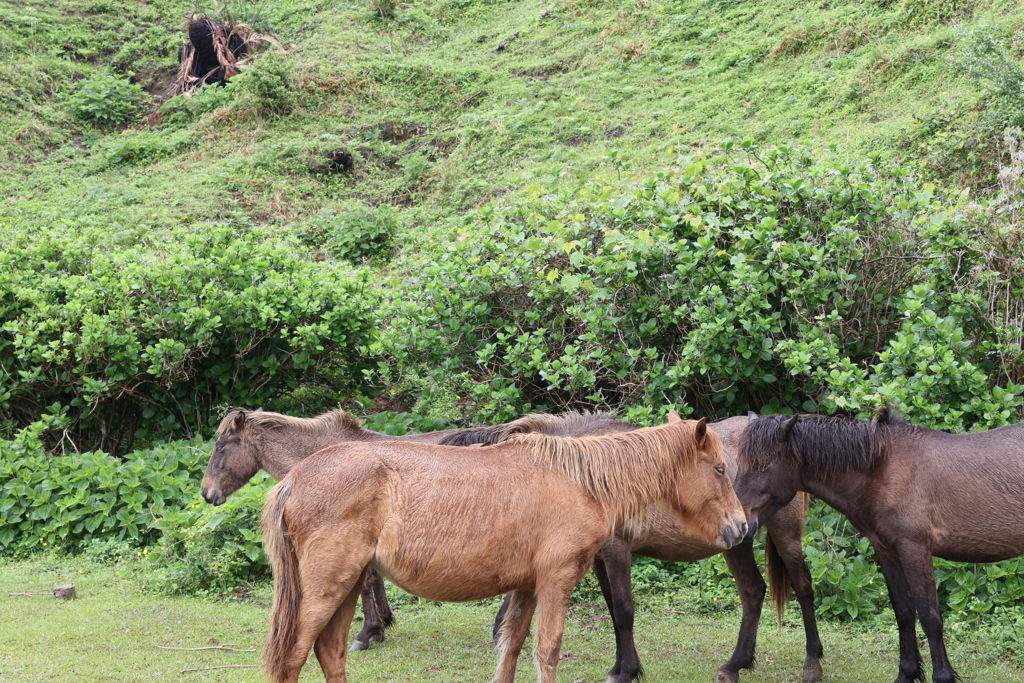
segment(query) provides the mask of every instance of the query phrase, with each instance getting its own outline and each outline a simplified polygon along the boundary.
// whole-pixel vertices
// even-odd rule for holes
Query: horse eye
[[[725,472],[725,470],[724,466],[717,466],[719,467],[715,467],[715,471],[721,476],[723,476]]]

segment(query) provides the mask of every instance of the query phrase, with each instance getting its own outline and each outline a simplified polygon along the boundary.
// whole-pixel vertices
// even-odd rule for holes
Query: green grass
[[[114,568],[97,567],[84,561],[63,559],[24,562],[0,567],[0,681],[22,683],[191,681],[262,681],[259,669],[226,669],[182,674],[184,669],[259,662],[259,653],[163,651],[156,646],[187,647],[228,644],[241,648],[261,648],[268,618],[269,586],[261,587],[244,601],[218,601],[139,594]],[[488,638],[496,603],[439,605],[406,599],[397,607],[397,622],[386,643],[350,657],[349,670],[351,681],[477,681],[489,679],[496,659]],[[731,652],[739,621],[739,613],[697,614],[684,608],[686,601],[672,596],[641,595],[636,629],[639,648],[651,681],[709,681]],[[870,628],[822,623],[827,681],[834,683],[867,683],[892,681],[897,661],[894,625],[881,620]],[[603,681],[614,655],[611,625],[602,605],[586,603],[574,606],[567,622],[559,680]],[[803,635],[791,612],[781,630],[767,614],[762,620],[758,670],[744,673],[741,680],[753,683],[797,681],[803,658]],[[959,639],[954,633],[948,640],[955,666],[966,676],[995,683],[1020,681],[1024,670],[994,657],[973,633]],[[48,593],[54,586],[69,581],[77,585],[79,600],[61,603],[48,596],[13,596],[9,593]],[[304,670],[303,681],[324,680],[313,658]],[[531,680],[534,674],[527,655],[520,661],[520,680]]]
[[[128,74],[155,93],[175,69],[185,4],[152,6],[115,0],[28,0],[24,3],[0,2],[0,52],[9,64],[0,75],[0,166],[7,211],[26,204],[62,216],[87,216],[129,242],[159,227],[208,221],[278,224],[316,249],[328,243],[334,217],[357,207],[389,205],[397,209],[405,251],[433,249],[437,217],[456,216],[487,200],[555,185],[618,172],[608,157],[618,152],[637,169],[663,165],[667,147],[704,148],[727,136],[750,136],[765,145],[815,139],[858,151],[882,148],[917,158],[932,136],[973,124],[983,87],[952,68],[963,30],[984,25],[1013,53],[1020,0],[839,1],[810,5],[779,0],[752,3],[729,0],[515,0],[451,0],[401,3],[390,21],[372,15],[365,0],[329,4],[292,0],[261,6],[265,24],[295,48],[288,60],[298,105],[284,114],[270,114],[236,103],[175,127],[154,117],[124,129],[99,129],[72,119],[67,101],[80,79],[102,67]],[[353,175],[322,175],[326,151],[347,149],[357,157]],[[952,182],[970,182],[961,168],[944,168]],[[974,160],[972,169],[985,175],[985,164]]]

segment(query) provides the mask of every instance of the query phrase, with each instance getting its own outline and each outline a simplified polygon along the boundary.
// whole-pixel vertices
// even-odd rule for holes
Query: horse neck
[[[871,509],[877,481],[870,470],[852,470],[845,473],[826,477],[813,475],[806,473],[802,474],[802,480],[798,488],[820,499],[850,519],[860,529],[864,513]]]
[[[669,498],[671,489],[677,477],[684,476],[688,467],[670,454],[671,445],[651,432],[644,430],[596,438],[558,438],[532,434],[521,436],[516,444],[532,453],[535,460],[562,471],[590,494],[601,506],[612,528],[619,529],[644,516],[647,508]],[[635,442],[624,447],[614,448],[610,444],[621,441]],[[542,447],[531,448],[531,444]]]
[[[366,438],[362,435],[366,430],[323,431],[279,430],[266,430],[257,438],[260,445],[258,449],[258,465],[279,481],[301,461],[324,448],[341,442],[375,440],[371,438]]]

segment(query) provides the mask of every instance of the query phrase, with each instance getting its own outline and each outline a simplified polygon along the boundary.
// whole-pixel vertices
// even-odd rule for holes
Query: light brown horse
[[[214,505],[220,505],[262,469],[278,480],[282,479],[295,465],[322,448],[342,442],[409,441],[424,443],[437,443],[446,437],[453,438],[472,429],[455,429],[403,436],[391,436],[363,429],[359,419],[340,409],[312,418],[298,418],[259,409],[255,411],[238,410],[230,412],[221,422],[217,431],[217,440],[201,484],[201,494],[206,501]],[[384,642],[386,629],[393,624],[393,614],[387,598],[383,581],[377,572],[370,569],[362,589],[364,621],[362,629],[352,643],[352,650],[366,650],[372,642]]]
[[[627,683],[642,676],[643,670],[633,637],[634,607],[631,585],[631,553],[676,562],[698,561],[719,553],[721,549],[682,526],[677,518],[664,509],[652,509],[645,520],[627,539],[619,535],[610,538],[594,561],[594,571],[611,614],[616,640],[616,659],[605,683]],[[823,674],[821,666],[822,648],[816,622],[811,577],[803,558],[802,541],[808,496],[800,494],[765,521],[767,532],[765,553],[773,599],[780,616],[793,588],[801,608],[806,635],[806,657],[802,672],[803,681],[820,681]],[[719,668],[716,679],[717,683],[736,683],[741,669],[753,667],[758,626],[766,588],[754,557],[752,539],[724,551],[725,560],[736,582],[742,608],[741,624],[735,649],[730,659]],[[557,436],[634,431],[636,426],[601,413],[568,413],[563,415],[532,414],[503,425],[467,429],[445,436],[441,443],[454,445],[495,444],[523,433],[539,433]],[[734,417],[709,425],[723,442],[723,452],[730,477],[735,474],[739,438],[748,421],[747,417]],[[509,602],[507,597],[495,620],[495,639]]]
[[[953,683],[959,679],[946,654],[932,556],[960,562],[993,562],[1024,554],[1024,423],[976,433],[952,434],[906,423],[892,410],[882,410],[869,422],[815,415],[759,417],[753,413],[741,439],[736,491],[751,510],[752,527],[802,491],[815,495],[849,518],[850,522],[871,541],[885,580],[899,631],[900,661],[896,683],[924,681],[914,619],[918,616],[929,643],[933,683]]]
[[[411,594],[444,601],[476,600],[512,591],[511,604],[502,631],[496,682],[511,681],[535,606],[540,608],[534,655],[540,683],[553,683],[570,593],[608,537],[639,519],[651,505],[663,503],[707,541],[728,549],[746,530],[746,521],[726,472],[719,439],[701,422],[680,420],[669,424],[622,434],[571,440],[528,434],[495,446],[470,450],[408,443],[341,444],[321,451],[298,465],[268,496],[263,518],[264,539],[275,577],[275,597],[265,655],[267,672],[275,683],[295,683],[312,645],[328,683],[345,683],[346,638],[363,574],[371,565]]]

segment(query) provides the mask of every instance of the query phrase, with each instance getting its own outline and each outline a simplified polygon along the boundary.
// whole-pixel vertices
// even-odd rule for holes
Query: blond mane
[[[246,417],[245,423],[271,430],[294,430],[312,435],[331,434],[346,431],[358,431],[362,429],[362,424],[360,420],[343,409],[337,409],[312,418],[306,418],[294,417],[274,412],[262,411],[243,411]],[[234,431],[234,424],[235,418],[239,411],[232,411],[221,422],[217,431],[217,436],[227,432]]]
[[[565,473],[595,498],[616,521],[616,525],[634,526],[642,523],[645,511],[652,504],[669,498],[676,483],[694,465],[699,452],[694,435],[697,422],[690,420],[661,425],[652,428],[593,437],[554,437],[536,433],[518,434],[507,442],[515,454],[531,454],[536,462],[546,464]],[[722,446],[719,437],[707,429],[703,449],[721,454]]]

